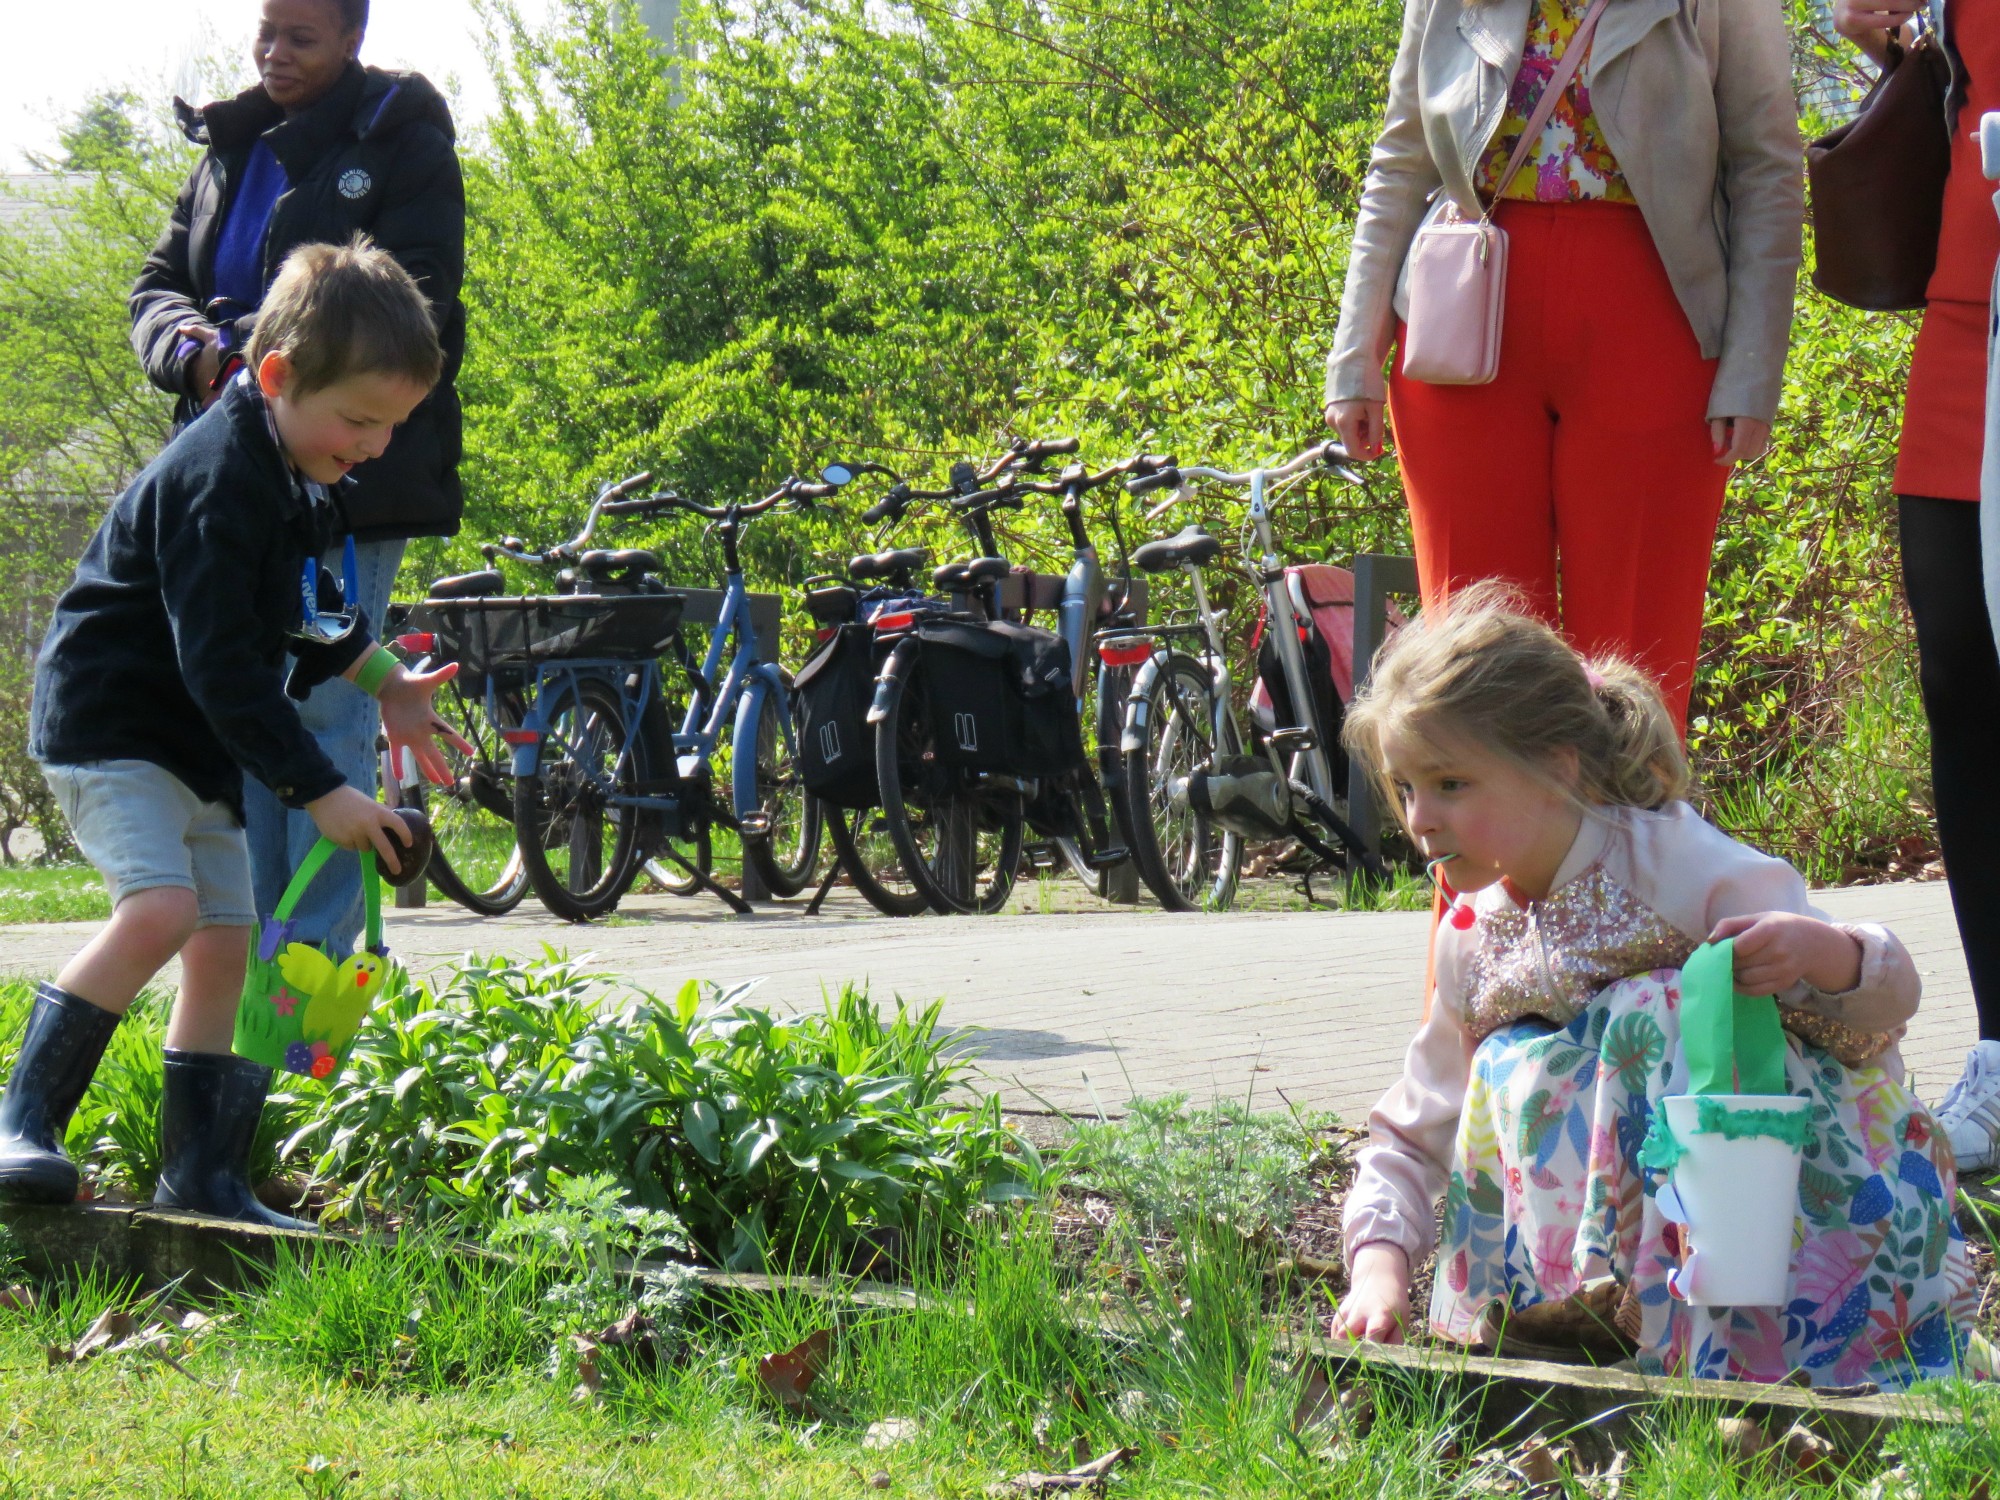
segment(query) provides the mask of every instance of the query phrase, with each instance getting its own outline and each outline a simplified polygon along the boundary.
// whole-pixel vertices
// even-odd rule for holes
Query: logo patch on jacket
[[[337,182],[338,190],[343,197],[350,200],[358,200],[364,197],[372,190],[373,182],[371,175],[365,170],[360,168],[353,168],[341,174]]]

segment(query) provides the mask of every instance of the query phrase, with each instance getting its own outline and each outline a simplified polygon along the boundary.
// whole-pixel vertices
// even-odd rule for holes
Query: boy
[[[292,254],[273,283],[241,376],[115,501],[58,604],[37,664],[30,742],[82,851],[105,877],[115,907],[109,924],[39,993],[0,1106],[0,1195],[41,1203],[73,1200],[79,1175],[58,1146],[124,1009],[176,952],[183,978],[166,1034],[158,1204],[282,1227],[303,1227],[256,1202],[246,1174],[271,1073],[230,1052],[255,913],[241,811],[245,769],[306,813],[333,843],[397,863],[388,830],[410,839],[394,815],[345,781],[302,725],[291,700],[339,675],[377,696],[390,743],[409,747],[432,779],[447,780],[430,696],[456,669],[410,675],[382,648],[317,560],[346,529],[332,489],[352,467],[379,454],[438,378],[443,358],[423,294],[392,258],[359,238],[349,246],[307,245]]]

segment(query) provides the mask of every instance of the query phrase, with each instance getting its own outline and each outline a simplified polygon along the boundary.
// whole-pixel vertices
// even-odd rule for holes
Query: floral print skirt
[[[1697,1309],[1670,1296],[1666,1274],[1680,1262],[1680,1233],[1655,1204],[1663,1175],[1636,1162],[1659,1099],[1685,1091],[1686,1070],[1679,1043],[1679,976],[1670,970],[1610,984],[1570,1024],[1556,1029],[1539,1019],[1509,1023],[1477,1048],[1451,1167],[1430,1319],[1436,1334],[1470,1344],[1510,1312],[1561,1302],[1609,1277],[1620,1287],[1618,1325],[1637,1342],[1636,1363],[1646,1372],[1775,1382],[1801,1370],[1815,1385],[1875,1384],[1897,1390],[1916,1380],[1964,1373],[1978,1295],[1961,1234],[1951,1216],[1957,1190],[1949,1147],[1925,1106],[1879,1068],[1852,1069],[1788,1033],[1789,1092],[1811,1098],[1814,1130],[1802,1167],[1788,1306]]]

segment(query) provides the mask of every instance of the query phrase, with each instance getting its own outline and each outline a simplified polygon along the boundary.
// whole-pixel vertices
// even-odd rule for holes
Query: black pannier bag
[[[1068,647],[1054,633],[1007,622],[977,623],[943,620],[920,624],[922,678],[938,755],[943,762],[968,769],[1030,777],[1058,776],[1080,768],[1085,760],[1071,682]]]
[[[799,765],[806,790],[823,801],[846,809],[866,809],[879,803],[871,725],[867,721],[879,660],[871,625],[848,622],[838,627],[798,671],[793,685],[800,718]]]

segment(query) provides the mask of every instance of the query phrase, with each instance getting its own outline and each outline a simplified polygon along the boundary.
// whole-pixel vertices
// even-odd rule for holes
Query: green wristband
[[[353,680],[356,686],[372,697],[379,695],[379,690],[390,677],[398,664],[397,658],[385,648],[378,645],[364,662]]]

